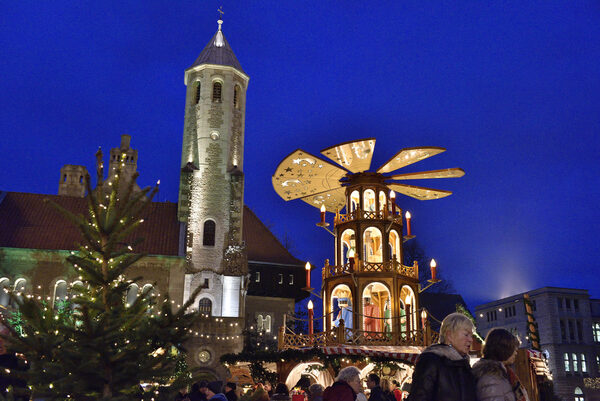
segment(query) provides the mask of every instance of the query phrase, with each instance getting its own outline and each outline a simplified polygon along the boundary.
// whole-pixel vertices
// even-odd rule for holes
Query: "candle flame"
[[[314,306],[312,300],[309,300],[308,305],[307,304],[308,309],[312,310]]]
[[[321,213],[326,212],[326,208],[324,204],[323,203],[320,209],[320,211],[323,212]]]
[[[431,259],[430,266],[431,267],[436,267],[437,265],[436,261],[434,260],[436,259]]]
[[[309,271],[311,270],[311,266],[309,262],[307,262],[305,266],[305,269]]]
[[[405,218],[407,219],[411,219],[411,214],[408,210],[405,214]]]
[[[421,317],[423,320],[427,319],[427,312],[424,308],[421,313]]]

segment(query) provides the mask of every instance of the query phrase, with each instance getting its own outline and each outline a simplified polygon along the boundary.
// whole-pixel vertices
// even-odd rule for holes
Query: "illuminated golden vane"
[[[346,142],[324,149],[319,153],[338,164],[342,168],[300,149],[294,151],[281,161],[272,178],[274,189],[285,201],[300,199],[319,209],[323,204],[328,211],[341,210],[345,205],[345,197],[344,182],[359,175],[372,175],[374,180],[381,180],[393,191],[421,200],[439,199],[451,195],[451,191],[435,189],[393,182],[406,180],[462,177],[465,173],[462,169],[456,168],[390,175],[383,175],[441,153],[447,149],[439,147],[418,147],[402,149],[373,173],[365,173],[370,169],[375,143],[375,137],[353,141]]]

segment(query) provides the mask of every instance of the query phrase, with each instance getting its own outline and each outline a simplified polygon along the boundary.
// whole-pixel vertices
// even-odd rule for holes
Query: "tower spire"
[[[214,45],[217,47],[223,47],[225,44],[224,37],[222,32],[222,28],[223,20],[222,18],[224,13],[221,6],[217,11],[220,14],[217,22],[218,24],[218,31],[215,36],[215,40]]]

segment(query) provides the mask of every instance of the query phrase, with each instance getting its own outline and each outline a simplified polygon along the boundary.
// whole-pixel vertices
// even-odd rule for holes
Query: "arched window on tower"
[[[350,212],[353,212],[357,210],[359,206],[360,200],[360,196],[359,192],[355,190],[351,193],[350,200],[351,205],[350,206]]]
[[[396,260],[397,262],[401,262],[400,251],[400,237],[396,230],[390,230],[389,237],[389,247],[390,253],[389,257],[393,260]]]
[[[200,101],[201,87],[201,83],[200,81],[196,81],[195,86],[195,104],[198,104]]]
[[[203,245],[206,246],[213,246],[215,245],[216,223],[212,220],[208,220],[204,222],[203,235]]]
[[[234,93],[233,100],[234,108],[239,109],[240,107],[240,87],[239,85],[235,85],[234,88]]]
[[[386,195],[385,192],[381,191],[379,191],[379,209],[377,210],[383,211],[386,207],[387,203],[386,199]]]
[[[212,101],[215,102],[221,102],[222,100],[222,84],[219,82],[214,82],[213,85]]]
[[[204,314],[211,316],[212,312],[212,303],[210,299],[206,298],[202,298],[201,300],[200,298],[198,305],[198,309],[199,313]]]

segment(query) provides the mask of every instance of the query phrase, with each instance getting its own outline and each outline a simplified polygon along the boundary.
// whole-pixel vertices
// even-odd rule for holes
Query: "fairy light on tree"
[[[105,185],[101,150],[97,154],[97,188],[91,189],[89,176],[85,178],[89,212],[85,215],[77,215],[52,202],[53,206],[80,229],[81,243],[77,252],[71,252],[67,259],[79,276],[80,284],[71,286],[70,293],[63,299],[18,296],[16,292],[10,294],[19,311],[19,322],[10,327],[11,335],[7,338],[10,350],[24,355],[30,366],[29,370],[23,374],[32,392],[32,398],[89,400],[96,399],[167,399],[190,378],[184,368],[182,344],[189,338],[188,328],[193,326],[197,315],[186,312],[200,289],[192,294],[188,302],[175,309],[168,296],[159,298],[154,292],[154,286],[144,286],[137,298],[131,303],[125,302],[129,287],[139,282],[138,278],[129,279],[128,274],[134,264],[146,255],[131,252],[142,239],[134,239],[136,227],[143,224],[147,209],[158,189],[149,187],[139,191],[136,187],[137,172],[125,185],[118,185],[124,163],[117,163],[111,186]],[[140,383],[151,383],[145,392],[140,391]],[[173,387],[166,386],[175,380]],[[161,349],[169,352],[156,352]]]

